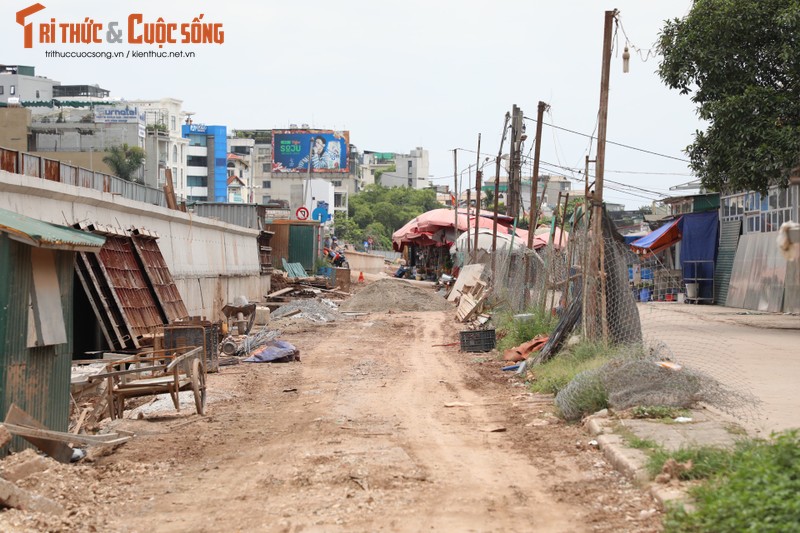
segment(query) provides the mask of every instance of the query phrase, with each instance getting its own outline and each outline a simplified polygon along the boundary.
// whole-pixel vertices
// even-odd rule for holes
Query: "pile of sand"
[[[431,289],[420,288],[401,280],[393,279],[382,279],[369,284],[340,306],[339,310],[349,312],[428,311],[440,311],[453,309],[452,305]]]

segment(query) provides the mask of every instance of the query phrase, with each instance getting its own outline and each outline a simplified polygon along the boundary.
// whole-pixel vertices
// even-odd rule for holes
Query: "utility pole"
[[[608,339],[606,277],[604,266],[605,256],[605,249],[603,235],[603,188],[608,109],[612,39],[614,21],[618,10],[605,11],[600,96],[598,123],[598,142],[596,158],[595,183],[595,191],[592,198],[592,217],[593,251],[590,255],[590,261],[597,261],[586,275],[592,275],[599,282],[600,310],[600,318],[603,341]],[[593,304],[597,305],[596,292],[590,298]],[[593,313],[591,317],[596,317],[598,313]]]
[[[458,179],[457,148],[453,150],[454,156],[454,186],[452,198],[453,202],[454,218],[454,234],[455,236],[454,243],[457,242],[458,236],[459,236],[458,231]]]
[[[494,187],[494,210],[493,227],[492,250],[491,262],[493,283],[495,279],[496,269],[497,233],[498,202],[499,190],[499,176],[501,164],[502,151],[510,119],[511,118],[510,113],[506,112],[501,140],[496,161],[496,171]]]
[[[537,200],[538,177],[539,172],[541,145],[543,114],[549,108],[549,104],[539,101],[537,111],[537,118],[536,135],[534,149],[534,157],[532,181],[531,185],[529,223],[529,230],[527,247],[532,250],[534,233],[536,228],[538,208],[536,200]]]
[[[523,140],[523,112],[517,105],[513,105],[512,110],[511,133],[509,168],[509,194],[508,203],[506,207],[506,214],[517,219],[522,205],[521,194],[521,147]]]
[[[480,164],[481,150],[480,152],[481,140],[481,135],[479,132],[478,136],[476,162],[476,180],[475,184],[476,192],[476,215],[475,219],[474,242],[473,250],[475,255],[475,259],[477,259],[478,241],[478,234],[480,213],[481,201],[482,171]],[[468,205],[467,215],[468,219],[471,206]]]

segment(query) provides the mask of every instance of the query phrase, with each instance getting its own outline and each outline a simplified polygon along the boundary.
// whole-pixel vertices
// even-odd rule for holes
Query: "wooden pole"
[[[505,140],[511,113],[507,112],[505,117],[501,140],[496,161],[496,171],[494,189],[494,212],[493,227],[492,250],[491,264],[492,272],[492,280],[495,281],[496,267],[497,232],[498,203],[499,191],[499,177],[503,145]]]
[[[455,236],[454,243],[457,242],[458,236],[459,236],[458,231],[458,176],[457,149],[453,149],[454,159],[454,188],[452,197],[454,214],[454,234]]]
[[[534,233],[537,220],[533,217],[537,215],[538,207],[536,202],[537,198],[538,178],[540,159],[543,113],[549,108],[548,104],[540,101],[538,105],[537,114],[537,119],[534,158],[530,200],[530,213],[528,242],[527,247],[532,250]]]
[[[597,275],[600,287],[601,322],[603,331],[603,340],[607,342],[607,301],[604,264],[605,254],[603,238],[603,194],[605,157],[608,111],[611,54],[613,27],[617,10],[605,11],[604,34],[601,78],[600,99],[598,125],[598,141],[596,161],[595,191],[593,197],[593,217],[594,239],[597,243],[597,254],[591,255],[598,260]]]
[[[481,200],[482,172],[480,166],[481,148],[481,134],[479,133],[478,135],[476,161],[476,180],[475,184],[476,192],[476,213],[474,235],[474,241],[473,252],[477,261],[478,245],[478,235]],[[470,206],[468,206],[468,217],[469,215]]]

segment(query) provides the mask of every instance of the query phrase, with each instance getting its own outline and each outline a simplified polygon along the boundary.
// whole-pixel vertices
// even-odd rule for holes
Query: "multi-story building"
[[[227,152],[227,126],[198,124],[192,123],[182,125],[182,133],[189,143],[187,150],[187,170],[186,197],[188,201],[218,202],[222,203],[227,201],[228,195]]]
[[[241,202],[250,203],[255,203],[253,174],[253,170],[255,159],[255,140],[250,138],[243,138],[229,137],[227,140],[227,147],[228,151],[227,160],[227,172],[229,178],[233,176],[237,177],[243,184],[243,189],[241,193]]]
[[[165,182],[167,169],[171,170],[173,186],[177,196],[182,197],[188,197],[187,182],[187,150],[189,142],[182,134],[182,123],[187,114],[182,107],[182,100],[171,98],[163,98],[158,100],[133,100],[126,103],[137,107],[144,116],[145,128],[145,149],[147,157],[145,164],[144,177],[146,185],[157,188],[162,188]]]
[[[429,160],[428,151],[418,146],[416,149],[411,150],[409,154],[396,154],[394,159],[395,169],[393,172],[385,171],[380,175],[380,184],[385,187],[404,187],[416,189],[424,189],[429,187]]]
[[[10,98],[12,103],[35,102],[47,102],[52,100],[54,96],[53,91],[54,86],[58,86],[61,83],[44,77],[35,75],[35,67],[18,65],[0,65],[0,103],[8,104]]]
[[[253,202],[265,205],[278,203],[288,206],[292,212],[304,205],[312,212],[318,206],[305,204],[319,201],[310,191],[309,182],[313,180],[326,180],[333,188],[333,213],[346,212],[349,196],[360,190],[358,152],[354,145],[349,144],[349,132],[311,129],[305,125],[301,128],[293,126],[286,130],[235,130],[232,139],[249,139],[253,140],[252,195]]]
[[[362,187],[376,183],[376,175],[379,176],[383,173],[389,171],[394,168],[396,169],[396,154],[392,152],[374,152],[365,150],[361,158],[361,162],[359,166],[360,170],[360,183]]]

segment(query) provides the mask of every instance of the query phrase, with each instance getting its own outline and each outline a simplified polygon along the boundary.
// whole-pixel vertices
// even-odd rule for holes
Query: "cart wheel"
[[[204,415],[204,407],[206,399],[206,386],[205,375],[202,364],[198,359],[195,359],[192,364],[192,387],[194,395],[196,410],[199,415]]]

